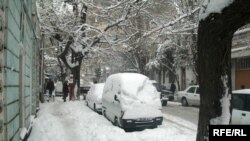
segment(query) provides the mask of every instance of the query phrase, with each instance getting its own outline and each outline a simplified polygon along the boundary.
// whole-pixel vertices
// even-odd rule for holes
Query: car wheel
[[[165,100],[166,101],[162,101],[162,106],[166,106],[167,105],[167,101]]]
[[[182,104],[182,106],[188,106],[188,102],[187,102],[186,98],[182,98],[181,102]]]
[[[86,102],[87,107],[88,106],[88,102]]]

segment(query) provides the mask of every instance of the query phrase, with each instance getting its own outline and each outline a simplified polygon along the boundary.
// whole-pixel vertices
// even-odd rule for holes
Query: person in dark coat
[[[66,98],[68,95],[69,90],[68,89],[68,82],[65,80],[63,84],[63,98],[64,102],[66,102]]]
[[[175,84],[172,82],[170,88],[170,90],[173,94],[175,92],[176,88]]]
[[[48,83],[47,81],[47,90],[49,90],[49,97],[53,96],[52,95],[53,90],[55,89],[54,82],[53,83],[52,79],[49,79]]]
[[[69,81],[68,82],[69,96],[69,100],[73,100],[74,101],[75,100],[74,91],[73,77],[73,75],[71,75]]]

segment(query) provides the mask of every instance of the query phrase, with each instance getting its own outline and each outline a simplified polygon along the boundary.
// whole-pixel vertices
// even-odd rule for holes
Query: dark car
[[[151,81],[154,86],[155,86],[158,92],[160,92],[161,96],[160,97],[162,105],[162,106],[166,106],[169,99],[168,97],[171,92],[164,88],[166,87],[153,80]]]
[[[173,101],[174,100],[174,96],[173,92],[172,92],[164,86],[162,86],[161,89],[161,95],[167,96],[169,101]]]

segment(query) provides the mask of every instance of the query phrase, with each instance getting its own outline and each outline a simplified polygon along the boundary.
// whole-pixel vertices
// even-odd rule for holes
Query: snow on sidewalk
[[[185,121],[180,119],[169,116],[168,117],[164,116],[164,120],[162,125],[157,128],[153,129],[147,129],[142,131],[132,132],[126,133],[124,130],[114,126],[107,120],[103,116],[98,114],[94,112],[86,106],[84,101],[80,101],[68,102],[65,103],[57,99],[56,102],[49,103],[45,103],[40,105],[41,109],[38,113],[38,116],[35,120],[32,132],[28,140],[29,141],[195,141],[196,134],[196,130],[191,129],[184,126],[180,123]]]

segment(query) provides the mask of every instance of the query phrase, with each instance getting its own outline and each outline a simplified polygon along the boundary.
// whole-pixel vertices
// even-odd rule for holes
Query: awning
[[[239,48],[235,48],[231,50],[231,57],[232,59],[246,57],[250,57],[250,47],[243,47]]]

